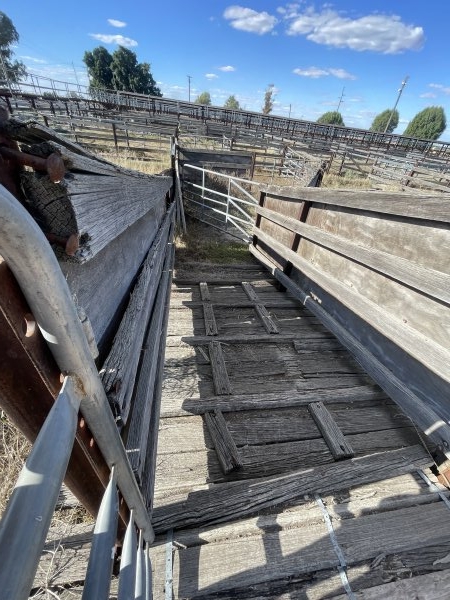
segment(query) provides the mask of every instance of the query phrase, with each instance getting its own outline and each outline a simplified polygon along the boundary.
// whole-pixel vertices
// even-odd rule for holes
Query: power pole
[[[343,101],[344,96],[345,86],[344,86],[342,90],[337,109],[337,112],[339,112],[340,107]]]
[[[188,81],[188,100],[190,103],[191,99],[191,81],[192,77],[189,75],[187,75]]]
[[[385,128],[383,133],[386,133],[387,130],[393,117],[393,114],[396,109],[404,88],[406,85],[409,78],[408,74],[402,82],[401,85],[400,89],[398,91],[398,95],[394,106],[392,110]]]

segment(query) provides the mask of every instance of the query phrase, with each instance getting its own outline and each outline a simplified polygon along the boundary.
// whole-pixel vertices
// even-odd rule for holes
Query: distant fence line
[[[405,151],[418,150],[425,153],[432,152],[435,156],[449,153],[450,142],[424,140],[393,134],[378,133],[360,129],[321,124],[302,120],[241,110],[233,110],[222,107],[201,105],[194,103],[120,91],[93,89],[79,84],[63,82],[30,74],[26,82],[14,83],[9,82],[0,93],[9,103],[13,110],[12,102],[36,99],[49,101],[64,101],[68,104],[87,102],[90,106],[97,103],[97,108],[101,110],[102,106],[122,111],[132,109],[146,112],[151,115],[164,115],[181,116],[203,121],[214,122],[274,133],[295,140],[322,140],[347,143],[354,146],[377,147],[388,149],[397,149]]]

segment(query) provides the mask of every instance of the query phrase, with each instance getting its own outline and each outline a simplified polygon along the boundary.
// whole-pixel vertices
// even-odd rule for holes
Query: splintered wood
[[[165,532],[173,528],[173,598],[190,597],[212,599],[216,595],[251,600],[288,597],[321,599],[346,593],[337,568],[341,566],[315,498],[321,497],[332,522],[355,597],[376,598],[368,592],[392,578],[401,577],[406,564],[411,577],[446,567],[446,557],[450,552],[450,531],[443,526],[449,512],[437,492],[449,496],[442,488],[429,488],[416,472],[423,469],[437,483],[428,468],[432,461],[408,418],[374,383],[332,335],[287,292],[279,292],[264,272],[250,277],[251,267],[201,267],[187,265],[176,276],[172,294],[162,398],[153,522],[160,539],[153,548],[156,599],[165,598],[164,555]]]

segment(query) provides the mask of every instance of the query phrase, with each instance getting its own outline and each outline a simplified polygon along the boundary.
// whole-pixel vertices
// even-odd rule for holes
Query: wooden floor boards
[[[449,496],[429,470],[431,459],[411,423],[319,322],[287,293],[278,291],[272,279],[255,263],[241,266],[185,266],[174,278],[161,412],[153,523],[158,536],[152,550],[155,599],[165,598],[166,554],[173,554],[173,598],[312,599],[347,597],[339,569],[343,566],[355,598],[409,598],[415,579],[419,590],[449,585],[450,511],[441,498]],[[423,469],[438,487],[430,487],[417,473]],[[219,417],[222,440],[216,440],[215,419]],[[324,509],[334,531],[333,540],[324,520]],[[322,421],[327,423],[331,439],[324,439]],[[173,540],[168,546],[165,532],[173,529]],[[234,460],[229,463],[220,453],[230,452]]]

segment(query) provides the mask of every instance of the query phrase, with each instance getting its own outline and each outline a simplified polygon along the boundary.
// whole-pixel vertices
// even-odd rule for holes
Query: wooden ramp
[[[445,598],[441,591],[450,588],[450,536],[448,494],[436,481],[429,468],[432,461],[412,423],[374,383],[330,333],[306,309],[276,285],[257,262],[235,266],[188,264],[174,274],[161,413],[153,521],[158,538],[152,550],[155,598],[292,598]]]

